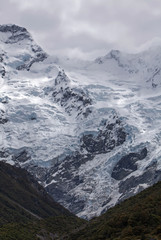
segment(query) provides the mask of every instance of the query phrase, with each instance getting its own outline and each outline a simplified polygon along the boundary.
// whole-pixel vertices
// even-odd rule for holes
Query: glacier
[[[41,47],[37,45],[28,31],[24,28],[14,25],[0,25],[0,160],[25,168],[34,175],[37,179],[58,202],[80,217],[89,219],[102,213],[114,205],[153,184],[161,179],[161,94],[161,46],[153,46],[142,52],[134,54],[123,53],[117,50],[112,50],[108,54],[93,61],[85,61],[77,59],[68,59],[51,56],[43,51]]]

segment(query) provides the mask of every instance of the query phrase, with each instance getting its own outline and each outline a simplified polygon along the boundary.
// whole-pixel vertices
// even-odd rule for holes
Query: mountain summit
[[[29,32],[26,30],[27,29],[16,25],[9,24],[7,25],[0,25],[1,41],[7,44],[10,43],[12,44],[15,43],[21,42],[23,40],[28,40],[33,41],[31,36]]]
[[[47,58],[47,54],[35,43],[30,34],[25,28],[14,25],[8,24],[10,25],[0,25],[0,45],[1,51],[0,49],[1,63],[2,67],[5,71],[6,67],[10,67],[15,69],[20,70],[24,69],[29,70],[33,63],[38,62],[40,62]]]

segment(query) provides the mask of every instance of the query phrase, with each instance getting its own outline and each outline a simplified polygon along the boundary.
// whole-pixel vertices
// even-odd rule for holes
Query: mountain
[[[7,67],[16,68],[14,69],[20,70],[25,69],[29,71],[33,63],[43,61],[46,57],[47,59],[47,54],[34,42],[30,34],[25,28],[14,25],[0,25],[0,43],[1,51],[0,55],[1,59],[1,64],[3,71],[5,72],[1,71],[2,77],[4,77],[6,72],[5,65],[7,65]]]
[[[106,71],[110,72],[113,74],[115,73],[117,76],[122,77],[130,78],[137,83],[141,81],[143,87],[145,83],[149,83],[152,87],[156,87],[161,84],[160,83],[160,71],[161,55],[160,50],[161,52],[161,46],[155,46],[143,52],[135,54],[126,54],[121,52],[117,50],[113,50],[103,57],[97,58],[95,61],[95,65],[101,65],[103,66],[97,68],[106,68]]]
[[[84,222],[83,220],[79,219],[73,215],[67,210],[54,201],[51,196],[49,196],[43,187],[35,181],[35,180],[26,170],[12,166],[3,162],[0,162],[0,240],[7,240],[13,239],[17,240],[26,239],[42,239],[44,236],[44,239],[54,239],[58,239],[59,235],[63,235],[68,233],[71,229],[80,227]]]
[[[1,71],[0,86],[0,132],[1,136],[0,143],[0,160],[27,169],[52,196],[58,202],[78,216],[89,219],[103,213],[109,208],[161,180],[161,148],[160,144],[161,122],[160,70],[161,54],[161,46],[153,47],[143,52],[135,54],[126,54],[116,50],[112,50],[108,54],[93,61],[85,61],[56,58],[48,55],[34,41],[29,33],[25,28],[14,25],[0,25],[0,48],[1,53],[0,67]]]

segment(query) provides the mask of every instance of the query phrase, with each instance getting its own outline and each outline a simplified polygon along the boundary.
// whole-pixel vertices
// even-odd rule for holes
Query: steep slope
[[[161,220],[161,181],[159,183],[147,189],[135,196],[110,209],[106,213],[99,217],[91,220],[84,229],[74,234],[69,237],[70,240],[77,240],[81,239],[86,240],[86,239],[95,240],[101,239],[102,240],[129,240],[133,239],[142,240],[151,240],[149,239],[157,240],[161,239],[161,224],[160,226]]]
[[[79,226],[84,223],[82,220],[80,220],[53,200],[47,193],[43,187],[37,183],[31,175],[24,170],[10,165],[2,162],[0,162],[0,240],[9,239],[37,239],[36,235],[45,236],[46,233],[46,239],[50,239],[50,231],[54,235],[65,234],[71,229]]]
[[[161,127],[161,116],[160,73],[161,51],[159,46],[137,54],[126,54],[113,50],[105,56],[90,62],[70,60],[61,60],[48,56],[34,41],[26,29],[15,25],[1,25],[0,30],[0,44],[2,52],[0,59],[1,72],[0,87],[0,159],[13,165],[17,165],[30,171],[55,199],[78,216],[89,218],[99,215],[115,204],[133,195],[161,179],[161,149],[160,145]]]
[[[24,69],[28,70],[31,68],[32,64],[36,62],[40,62],[47,58],[47,54],[36,44],[29,33],[25,28],[17,26],[18,25],[0,25],[0,42],[1,54],[0,52],[1,59],[1,63],[3,67],[3,71],[1,71],[2,77],[4,77],[6,73],[7,69],[5,68],[6,64],[8,69],[8,67],[13,67],[18,70],[20,70]]]
[[[0,161],[0,188],[1,200],[1,204],[6,202],[2,199],[6,199],[11,206],[11,207],[7,207],[12,209],[12,205],[13,206],[17,206],[17,208],[24,208],[24,211],[30,211],[33,215],[37,215],[40,219],[51,216],[64,215],[71,216],[71,214],[57,203],[50,197],[42,186],[36,182],[32,176],[25,170],[10,165]],[[12,216],[5,217],[5,221],[10,221],[12,217],[17,214],[16,213]],[[1,211],[1,222],[3,222],[3,215]],[[2,212],[4,208],[2,206],[1,210]]]

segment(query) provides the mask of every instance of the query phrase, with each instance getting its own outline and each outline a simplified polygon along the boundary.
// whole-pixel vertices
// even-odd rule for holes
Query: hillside
[[[123,202],[110,209],[100,217],[97,217],[88,222],[78,218],[73,215],[53,200],[39,184],[35,181],[31,175],[24,170],[2,162],[0,162],[0,240],[34,240],[39,239],[48,240],[52,239],[59,240],[61,239],[66,240],[132,240],[161,240],[161,182],[160,182]]]
[[[73,215],[67,210],[54,201],[46,192],[41,185],[36,182],[31,175],[24,170],[10,165],[2,162],[0,162],[0,240],[8,240],[13,239],[17,240],[28,239],[37,239],[36,235],[37,236],[46,236],[46,239],[50,239],[49,235],[53,234],[60,235],[58,233],[65,234],[71,230],[69,229],[81,226],[79,225],[85,221],[79,219]]]
[[[92,219],[83,230],[80,231],[75,234],[71,235],[68,239],[73,240],[117,240],[161,240],[161,181],[153,186],[143,191],[137,195],[128,199],[121,203],[110,209],[104,214],[102,216]]]

